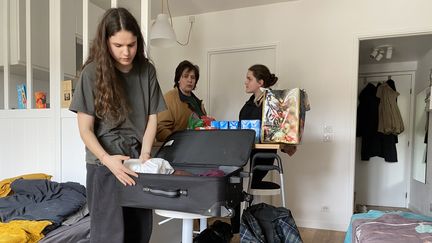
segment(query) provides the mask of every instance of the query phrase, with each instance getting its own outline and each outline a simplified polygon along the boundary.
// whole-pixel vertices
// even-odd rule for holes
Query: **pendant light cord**
[[[179,44],[183,46],[184,46],[188,45],[190,38],[192,28],[193,24],[193,21],[190,21],[190,25],[188,33],[187,41],[184,43],[182,43],[177,40],[175,41]],[[170,19],[170,23],[174,30],[172,19],[172,16],[170,10],[169,4],[169,0],[165,0],[167,1],[167,8]],[[163,0],[162,1],[162,8],[163,6]],[[163,7],[162,10],[163,12]]]

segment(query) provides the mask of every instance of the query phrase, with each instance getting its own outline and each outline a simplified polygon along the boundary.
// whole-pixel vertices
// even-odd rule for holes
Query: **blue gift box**
[[[219,121],[211,121],[211,127],[215,128],[216,129],[220,129]]]
[[[255,131],[255,143],[259,143],[260,142],[261,126],[261,121],[259,120],[241,120],[240,124],[240,128],[243,129],[251,129]]]
[[[229,127],[228,121],[219,121],[219,129],[228,129]]]
[[[239,127],[239,122],[237,121],[229,121],[229,129],[238,129]]]

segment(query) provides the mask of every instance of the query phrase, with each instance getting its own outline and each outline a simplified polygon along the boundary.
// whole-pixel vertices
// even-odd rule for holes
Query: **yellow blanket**
[[[46,226],[51,225],[51,222],[47,221],[40,221],[18,220],[13,220],[7,223],[0,223],[0,243],[36,243],[45,236],[42,233],[42,232]]]
[[[2,180],[1,182],[0,180],[0,197],[5,197],[9,195],[11,191],[10,184],[17,179],[45,179],[50,180],[52,176],[46,174],[40,173],[35,173],[33,174],[28,174],[15,177]]]

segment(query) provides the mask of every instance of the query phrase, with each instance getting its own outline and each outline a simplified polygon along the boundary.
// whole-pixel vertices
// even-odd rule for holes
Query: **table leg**
[[[182,243],[192,243],[193,239],[193,219],[183,219],[182,222]]]

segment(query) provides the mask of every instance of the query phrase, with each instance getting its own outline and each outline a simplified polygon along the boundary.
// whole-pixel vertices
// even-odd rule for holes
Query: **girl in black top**
[[[278,80],[278,77],[271,73],[269,69],[265,66],[257,63],[249,68],[246,76],[245,87],[246,93],[252,93],[252,95],[242,108],[239,114],[239,120],[262,120],[262,105],[264,98],[264,93],[260,88],[269,88],[275,84]],[[255,171],[253,175],[251,187],[255,189],[272,189],[276,187],[275,183],[262,181],[268,171]],[[289,146],[283,145],[281,148],[283,152],[287,152],[290,156],[294,154],[296,150],[296,146]],[[256,153],[276,153],[278,150],[272,150],[254,149],[251,153],[251,160]],[[272,159],[261,159],[256,161],[256,165],[272,165],[275,161]]]
[[[269,88],[277,82],[278,78],[273,74],[270,71],[265,65],[257,64],[249,68],[246,76],[245,85],[245,89],[246,93],[251,93],[252,95],[239,112],[239,120],[262,120],[262,106],[264,99],[264,93],[260,88]],[[251,188],[258,189],[269,189],[278,188],[278,186],[274,183],[266,181],[262,181],[268,171],[254,171],[252,179]],[[240,207],[237,207],[235,216],[233,217],[231,221],[233,233],[239,232],[240,220]],[[296,150],[296,146],[281,145],[281,149],[282,151],[289,154],[290,156],[294,154]],[[256,153],[277,153],[277,150],[259,149],[253,149],[250,156],[250,161]],[[274,159],[260,159],[255,161],[255,165],[271,165],[274,163]]]

